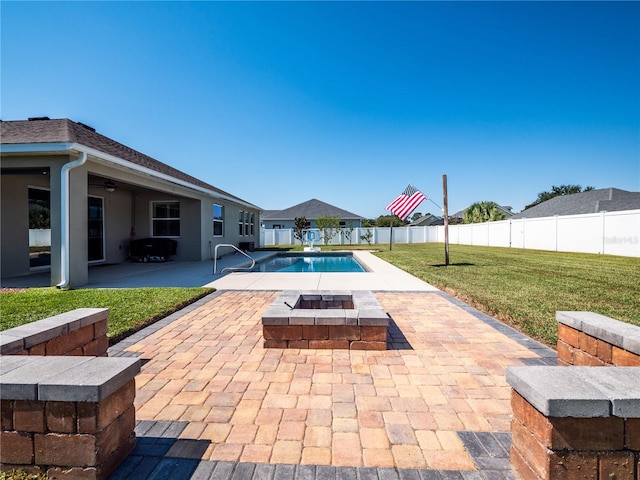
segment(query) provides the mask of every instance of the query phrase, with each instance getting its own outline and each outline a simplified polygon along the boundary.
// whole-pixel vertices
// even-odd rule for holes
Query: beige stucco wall
[[[227,201],[219,200],[207,202],[202,214],[203,224],[202,228],[204,241],[203,244],[206,256],[202,259],[210,259],[212,258],[209,252],[209,242],[211,242],[211,252],[215,251],[215,246],[219,244],[232,244],[237,246],[242,242],[254,242],[256,249],[259,245],[260,230],[259,227],[259,211]],[[239,214],[240,210],[254,213],[254,236],[239,235]],[[214,203],[224,207],[224,237],[213,236],[213,225],[212,212]],[[219,254],[229,253],[233,249],[224,249],[220,248]]]
[[[1,264],[2,276],[8,276],[17,275],[29,271],[28,204],[28,187],[30,183],[36,186],[38,177],[26,176],[2,176],[0,186],[0,202],[2,209],[0,228],[0,242],[2,246]],[[48,176],[42,180],[46,180],[46,185],[38,185],[49,189]]]
[[[88,244],[87,240],[88,224],[88,193],[87,178],[88,166],[85,164],[69,171],[69,261],[69,286],[73,288],[82,286],[86,284],[88,280]]]
[[[29,187],[50,189],[51,203],[51,262],[57,266],[52,268],[52,272],[58,279],[60,258],[59,252],[60,240],[60,203],[59,182],[61,165],[69,160],[69,156],[15,157],[3,154],[1,164],[3,168],[17,167],[22,168],[50,167],[50,175],[0,175],[0,203],[1,211],[0,234],[1,256],[0,266],[2,277],[9,276],[24,275],[30,272],[28,232],[29,228],[28,191]]]

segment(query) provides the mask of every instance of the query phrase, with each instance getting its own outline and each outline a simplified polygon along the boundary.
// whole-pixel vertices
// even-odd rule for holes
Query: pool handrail
[[[235,270],[246,269],[251,270],[255,265],[255,259],[234,245],[232,244],[216,244],[214,251],[214,255],[213,274],[215,275],[217,271],[218,247],[230,247],[236,250],[236,251],[250,259],[252,263],[249,267],[226,267],[221,270],[221,274],[225,272],[226,269],[230,271]]]

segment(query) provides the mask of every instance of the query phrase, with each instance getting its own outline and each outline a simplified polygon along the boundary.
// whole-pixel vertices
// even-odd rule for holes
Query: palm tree
[[[481,202],[477,202],[473,204],[465,211],[463,221],[464,224],[475,223],[479,223],[491,221],[504,220],[506,216],[505,212],[501,209],[497,203],[490,201],[483,201]]]

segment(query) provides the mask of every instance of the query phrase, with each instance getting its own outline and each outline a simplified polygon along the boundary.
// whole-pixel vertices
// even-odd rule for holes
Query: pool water
[[[288,254],[281,254],[264,262],[259,263],[255,265],[252,271],[257,272],[312,272],[316,273],[335,272],[367,272],[356,260],[351,254],[316,254],[312,255],[308,254]]]

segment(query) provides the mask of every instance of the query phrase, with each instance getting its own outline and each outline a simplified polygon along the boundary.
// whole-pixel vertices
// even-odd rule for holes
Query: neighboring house
[[[533,218],[570,215],[593,213],[608,211],[608,212],[640,209],[640,192],[634,192],[613,188],[605,188],[572,194],[556,196],[531,208],[525,210],[513,216],[514,219],[523,218]]]
[[[428,213],[411,222],[408,226],[424,226],[441,225],[445,224],[443,218]]]
[[[90,127],[67,119],[51,119],[40,117],[22,121],[0,121],[1,185],[1,268],[3,277],[23,275],[38,268],[51,268],[51,284],[62,288],[82,286],[88,282],[88,268],[91,263],[123,263],[130,255],[131,246],[141,245],[135,240],[151,238],[154,245],[177,244],[174,259],[182,261],[200,261],[210,259],[215,244],[259,243],[259,207],[197,179],[100,134]],[[50,238],[47,246],[35,248],[29,236],[36,231],[33,227],[44,227]]]
[[[362,217],[348,211],[339,208],[316,199],[312,199],[307,201],[283,210],[265,210],[261,217],[262,222],[265,228],[269,229],[274,228],[279,228],[283,229],[294,228],[294,218],[305,217],[310,223],[310,228],[316,228],[316,219],[325,216],[336,216],[341,218],[341,226],[346,227],[352,226],[355,228],[361,227]]]

